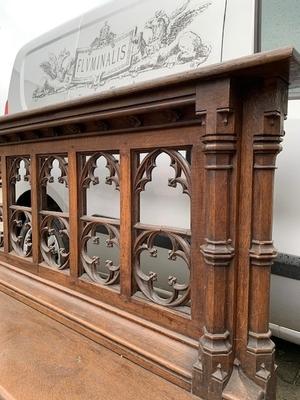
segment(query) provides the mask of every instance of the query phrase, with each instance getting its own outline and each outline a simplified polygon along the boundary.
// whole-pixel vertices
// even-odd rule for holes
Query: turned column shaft
[[[205,124],[205,132],[202,138],[204,158],[205,178],[205,196],[204,200],[205,216],[205,237],[200,249],[205,265],[205,317],[203,331],[203,335],[200,340],[199,359],[194,368],[194,375],[193,392],[205,399],[221,399],[223,388],[229,376],[232,350],[232,328],[229,322],[231,317],[229,305],[232,299],[229,289],[229,276],[234,256],[234,248],[232,227],[234,219],[232,205],[235,201],[235,191],[233,183],[233,177],[236,172],[236,163],[235,156],[237,143],[236,124],[236,115],[233,82],[229,79],[222,79],[199,86],[197,101],[197,112]]]
[[[244,282],[239,281],[239,285],[248,291],[248,296],[240,298],[241,302],[248,302],[242,307],[238,305],[243,320],[247,319],[247,324],[239,320],[238,325],[237,337],[246,338],[245,342],[239,342],[237,357],[241,362],[241,368],[246,374],[264,393],[264,399],[269,400],[276,398],[276,376],[274,354],[274,345],[271,339],[271,333],[269,329],[269,308],[271,267],[276,254],[272,239],[273,197],[274,175],[276,167],[276,158],[281,149],[281,142],[283,134],[283,121],[286,113],[287,95],[287,85],[281,78],[275,78],[268,80],[255,82],[246,91],[244,125],[252,145],[252,159],[245,155],[245,151],[250,151],[245,146],[241,157],[251,161],[251,169],[252,178],[248,185],[252,183],[251,198],[247,201],[251,218],[251,226],[244,226],[242,233],[249,238],[248,273],[239,271],[247,280],[247,289]],[[240,268],[247,266],[245,258],[240,258]],[[250,169],[245,168],[241,170],[241,174],[250,174]],[[247,332],[244,330],[247,325]]]

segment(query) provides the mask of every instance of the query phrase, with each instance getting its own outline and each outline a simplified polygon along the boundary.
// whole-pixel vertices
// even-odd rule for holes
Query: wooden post
[[[205,119],[206,131],[202,139],[206,162],[205,168],[206,172],[205,190],[206,240],[200,250],[204,258],[206,267],[205,304],[205,321],[199,348],[199,358],[194,367],[192,388],[194,393],[202,398],[212,400],[249,398],[254,399],[275,399],[276,388],[274,354],[274,345],[270,338],[271,334],[268,326],[271,264],[276,255],[272,240],[272,212],[273,182],[276,156],[281,148],[280,144],[283,133],[283,118],[286,113],[287,95],[287,87],[285,82],[279,78],[251,83],[251,89],[246,85],[239,89],[239,97],[244,99],[243,115],[237,106],[237,92],[233,80],[225,79],[199,85],[197,89],[196,113]],[[235,239],[237,214],[241,223],[237,243]],[[237,315],[236,329],[233,322]],[[241,166],[237,175],[237,165]],[[249,152],[253,147],[253,153]]]
[[[78,193],[77,164],[77,155],[75,151],[70,151],[68,154],[68,162],[69,184],[69,219],[70,229],[71,233],[69,247],[70,245],[70,274],[75,281],[79,275],[79,219],[78,215],[79,205]]]
[[[31,194],[32,216],[32,256],[34,264],[38,265],[40,261],[40,219],[39,215],[40,207],[39,179],[39,163],[36,155],[34,154],[30,155],[31,164]]]
[[[120,189],[122,193],[120,201],[120,239],[121,251],[120,255],[121,281],[121,295],[126,299],[130,298],[132,295],[133,280],[132,279],[133,274],[132,271],[132,261],[133,223],[135,222],[133,214],[138,208],[132,206],[133,199],[132,178],[132,156],[130,152],[130,148],[122,148],[120,152]]]
[[[222,392],[229,375],[232,351],[232,329],[230,325],[228,313],[228,303],[231,299],[228,295],[228,282],[229,272],[235,253],[233,231],[231,227],[235,218],[232,212],[231,202],[236,202],[233,185],[233,176],[236,172],[235,163],[236,143],[237,141],[233,86],[231,79],[223,79],[200,85],[197,89],[196,112],[204,118],[206,129],[202,139],[205,156],[205,214],[206,238],[200,249],[206,265],[205,320],[203,331],[203,335],[200,340],[199,358],[194,367],[193,392],[205,399],[222,399]]]
[[[238,286],[237,319],[237,347],[236,358],[240,361],[236,363],[235,370],[244,371],[256,386],[257,399],[262,392],[266,399],[276,399],[276,382],[274,356],[274,345],[270,338],[271,334],[268,324],[269,320],[269,306],[271,266],[276,255],[272,240],[273,194],[273,186],[276,157],[281,149],[280,143],[283,135],[283,119],[286,114],[287,96],[287,83],[280,78],[252,83],[252,89],[248,88],[244,103],[244,113],[242,147],[241,186],[244,196],[240,195],[240,257]],[[249,148],[253,148],[253,152],[249,152]],[[243,191],[245,183],[248,187]]]
[[[7,253],[10,251],[9,236],[9,186],[8,182],[7,163],[7,159],[5,156],[1,156],[1,161],[2,183],[2,193],[3,221],[3,234],[4,252]]]

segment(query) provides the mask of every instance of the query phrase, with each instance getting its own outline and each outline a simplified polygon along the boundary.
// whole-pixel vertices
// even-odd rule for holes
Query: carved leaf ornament
[[[88,222],[84,227],[81,236],[80,248],[81,262],[84,270],[88,276],[93,282],[104,285],[112,285],[119,282],[120,266],[114,264],[113,260],[102,260],[101,254],[90,256],[89,244],[100,245],[102,238],[98,233],[103,233],[103,229],[107,233],[108,237],[105,242],[107,248],[119,247],[119,229],[108,223],[101,222],[100,217],[98,221]],[[80,179],[80,187],[85,190],[92,185],[99,185],[99,177],[94,174],[98,166],[98,161],[102,156],[106,162],[105,168],[109,171],[105,179],[105,184],[110,185],[114,185],[115,189],[119,191],[119,184],[120,176],[119,161],[113,154],[105,152],[96,152],[86,159],[82,171]]]
[[[99,178],[95,175],[95,171],[97,167],[97,162],[102,156],[106,161],[106,167],[109,173],[105,180],[106,184],[110,185],[114,184],[116,190],[119,190],[119,178],[120,174],[119,169],[119,163],[117,159],[111,154],[102,152],[97,152],[90,157],[86,162],[83,169],[81,177],[80,187],[84,189],[89,188],[91,184],[95,185],[99,184]]]
[[[168,149],[156,149],[149,153],[142,161],[137,171],[135,182],[135,190],[137,194],[145,190],[145,187],[147,183],[152,181],[152,173],[156,166],[156,159],[161,153],[165,153],[169,156],[171,161],[170,165],[174,170],[175,174],[173,175],[175,176],[168,179],[168,186],[171,187],[176,188],[178,183],[180,184],[184,193],[191,196],[191,179],[190,166],[186,159],[182,155],[181,153],[176,150]]]
[[[41,225],[41,251],[44,261],[51,267],[55,268],[59,270],[63,270],[69,268],[69,226],[68,222],[65,218],[58,216],[48,215],[43,218]]]
[[[114,265],[113,261],[109,260],[105,260],[105,268],[107,272],[101,273],[99,269],[102,260],[100,256],[89,256],[88,247],[89,242],[99,246],[101,238],[97,234],[100,224],[107,231],[108,237],[105,242],[107,247],[111,248],[115,246],[119,247],[119,232],[117,228],[109,224],[102,224],[99,222],[91,222],[85,226],[82,233],[81,246],[81,259],[84,270],[92,281],[98,283],[105,285],[111,285],[118,282],[120,273],[120,265]]]
[[[32,224],[31,213],[26,211],[20,210],[15,210],[12,214],[10,220],[10,233],[11,245],[17,254],[22,257],[30,257],[32,254]]]
[[[20,173],[21,163],[24,162],[24,166],[25,172],[24,177],[24,181],[29,182],[30,182],[30,158],[25,156],[15,157],[11,164],[9,171],[9,183],[14,186],[17,182],[21,181],[21,177]]]
[[[65,185],[65,187],[68,187],[68,163],[63,156],[56,155],[52,155],[47,157],[43,160],[41,167],[40,176],[40,182],[41,186],[46,186],[48,182],[49,183],[53,183],[54,182],[54,178],[51,174],[51,172],[53,168],[53,164],[56,159],[58,162],[58,166],[60,171],[60,175],[58,178],[58,182]]]
[[[172,307],[188,304],[190,300],[190,282],[184,283],[178,283],[178,279],[171,274],[168,279],[168,284],[170,288],[170,294],[165,293],[162,297],[159,291],[155,289],[154,284],[158,277],[157,273],[151,272],[147,275],[141,270],[141,257],[142,253],[147,252],[153,257],[157,257],[157,249],[154,244],[157,236],[164,236],[168,238],[171,244],[171,250],[169,250],[168,259],[172,261],[176,261],[177,257],[181,258],[190,270],[190,244],[187,239],[171,230],[166,231],[160,229],[156,230],[146,230],[137,237],[134,248],[135,266],[134,264],[135,277],[138,287],[147,298],[157,304]],[[134,187],[137,194],[145,190],[147,183],[152,181],[152,174],[155,167],[157,166],[156,161],[158,156],[163,153],[167,154],[170,158],[170,166],[174,171],[174,176],[169,178],[167,183],[169,187],[176,188],[178,184],[182,187],[182,192],[191,197],[191,177],[190,164],[178,150],[162,148],[149,152],[139,165],[135,179]]]
[[[140,257],[142,253],[147,252],[149,253],[151,257],[157,257],[157,249],[154,244],[156,237],[162,235],[167,237],[171,243],[171,250],[169,250],[168,259],[175,262],[179,256],[190,269],[190,245],[187,240],[180,236],[171,232],[153,231],[144,231],[137,239],[134,247],[135,261],[135,278],[139,288],[146,297],[155,303],[166,306],[173,306],[186,305],[190,299],[190,284],[189,282],[181,284],[177,282],[177,278],[172,275],[169,276],[168,283],[172,292],[168,297],[161,297],[154,288],[154,283],[158,277],[157,273],[151,272],[147,275],[142,271],[140,263]]]

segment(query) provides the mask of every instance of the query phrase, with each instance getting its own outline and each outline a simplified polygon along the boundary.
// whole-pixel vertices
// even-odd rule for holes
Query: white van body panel
[[[257,2],[254,0],[231,0],[227,2],[224,29],[223,48],[222,61],[225,61],[252,54],[256,51],[256,10]]]
[[[300,334],[299,330],[300,324],[300,315],[299,311],[300,299],[300,280],[291,279],[275,275],[271,275],[271,294],[270,315],[270,319],[272,322],[270,325],[272,332],[275,336],[292,342],[300,345]]]
[[[243,6],[236,0],[167,0],[163,2],[156,0],[125,0],[121,2],[113,1],[63,25],[42,36],[25,46],[19,53],[15,62],[8,100],[9,112],[13,113],[60,102],[77,97],[91,95],[102,90],[124,86],[190,70],[202,66],[217,63],[227,59],[253,53],[254,49],[254,19],[255,13],[254,0],[243,0]],[[236,8],[246,19],[236,17]]]
[[[300,255],[300,214],[299,210],[300,204],[300,185],[295,183],[295,174],[299,174],[300,168],[299,146],[300,132],[300,100],[290,100],[288,104],[288,117],[285,123],[285,128],[286,134],[283,140],[284,151],[279,154],[277,161],[278,170],[275,175],[274,221],[273,234],[274,242],[278,250],[282,253]],[[299,293],[300,291],[300,282],[299,284]]]

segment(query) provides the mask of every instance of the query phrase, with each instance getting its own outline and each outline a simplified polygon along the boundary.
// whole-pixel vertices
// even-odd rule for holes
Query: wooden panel
[[[4,156],[1,157],[2,188],[2,194],[3,202],[2,200],[3,208],[3,229],[4,247],[4,251],[5,253],[9,252],[10,247],[9,240],[9,197],[8,184],[7,163],[7,158]]]
[[[39,166],[37,158],[35,154],[31,154],[31,181],[32,185],[31,192],[32,216],[32,240],[33,246],[32,250],[33,258],[33,264],[39,264],[40,260],[40,223],[39,212],[40,208],[39,187]]]
[[[134,236],[133,229],[133,225],[136,220],[135,213],[138,211],[134,204],[132,184],[132,171],[134,168],[134,155],[131,153],[130,148],[122,148],[120,154],[120,177],[121,199],[121,207],[120,211],[121,219],[120,235],[121,255],[120,261],[121,269],[121,295],[127,299],[131,297],[133,293],[132,264],[132,252]]]
[[[68,151],[69,177],[69,212],[70,216],[69,220],[71,236],[70,234],[70,273],[71,277],[76,279],[80,275],[79,266],[79,222],[78,218],[79,202],[78,197],[80,192],[80,188],[78,188],[78,179],[77,156],[76,152],[72,151]]]

